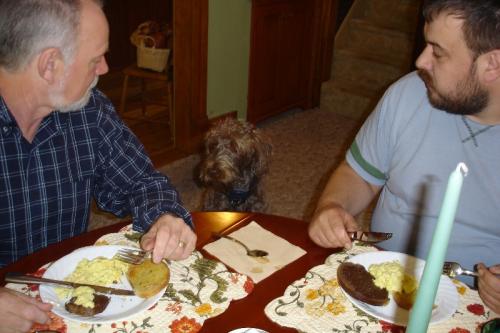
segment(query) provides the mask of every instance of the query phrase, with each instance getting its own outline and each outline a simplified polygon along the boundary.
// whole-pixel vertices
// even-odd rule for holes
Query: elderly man
[[[446,260],[457,261],[468,267],[478,264],[479,277],[478,282],[480,296],[493,311],[500,313],[500,278],[494,275],[499,273],[500,225],[499,221],[500,197],[500,2],[496,0],[431,0],[424,4],[426,46],[416,62],[418,73],[411,73],[391,86],[357,135],[347,154],[346,159],[332,175],[319,201],[309,228],[309,235],[314,242],[323,247],[351,247],[347,232],[359,229],[353,217],[364,209],[378,195],[378,203],[373,215],[372,226],[373,230],[394,232],[393,239],[379,244],[384,249],[408,253],[426,259],[449,175],[462,160],[469,166],[469,173],[464,182],[459,205],[447,253]]]
[[[104,56],[108,48],[108,24],[98,0],[0,0],[0,267],[41,248],[86,231],[92,197],[100,208],[120,216],[132,214],[134,228],[145,233],[141,241],[141,247],[152,252],[153,260],[159,262],[162,258],[185,259],[194,249],[196,241],[190,214],[181,204],[177,193],[168,179],[154,169],[142,146],[117,115],[109,100],[94,88],[100,75],[109,71]],[[29,330],[33,323],[46,323],[50,306],[0,287],[0,332],[24,332]]]

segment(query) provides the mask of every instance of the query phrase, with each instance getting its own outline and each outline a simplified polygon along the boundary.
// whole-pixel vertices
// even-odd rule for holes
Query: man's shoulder
[[[426,96],[426,92],[427,90],[425,84],[416,71],[414,71],[405,75],[398,80],[389,88],[389,92],[395,93],[402,97],[407,98],[412,98],[421,99]]]
[[[85,117],[85,122],[98,124],[111,119],[117,118],[115,108],[113,104],[109,98],[103,93],[99,89],[93,88],[88,102],[83,108],[68,113],[72,118]]]
[[[98,89],[97,88],[93,88],[91,92],[91,95],[88,103],[85,108],[92,109],[94,109],[99,112],[110,113],[115,113],[115,109],[113,104],[109,98],[102,92]]]
[[[60,114],[59,115],[63,122],[67,122],[73,130],[78,130],[84,128],[91,130],[95,133],[99,133],[107,135],[112,135],[115,131],[117,129],[121,127],[121,121],[115,110],[113,104],[107,96],[97,89],[93,88],[89,100],[83,108],[69,112]]]
[[[426,86],[415,70],[414,72],[409,73],[398,80],[390,86],[382,98],[382,102],[379,106],[384,112],[386,116],[391,115],[390,117],[398,118],[406,123],[409,119],[408,118],[416,114],[424,114],[426,110],[430,112],[432,108],[428,99]]]

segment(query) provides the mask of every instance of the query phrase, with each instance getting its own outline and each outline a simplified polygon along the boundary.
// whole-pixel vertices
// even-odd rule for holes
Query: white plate
[[[55,287],[45,285],[41,285],[39,290],[42,301],[54,304],[53,312],[61,317],[79,322],[88,323],[103,323],[117,321],[139,313],[153,306],[161,297],[165,291],[165,288],[153,297],[145,299],[135,296],[125,296],[109,295],[110,301],[106,309],[101,313],[91,317],[85,317],[73,314],[65,310],[64,306],[68,299],[60,300],[55,291]],[[80,261],[85,258],[90,260],[100,256],[110,258],[121,248],[125,246],[111,245],[108,246],[91,246],[81,248],[63,257],[52,264],[42,276],[46,278],[63,279],[73,272]],[[125,276],[122,276],[121,282],[112,286],[121,289],[133,289]]]
[[[370,252],[357,255],[349,259],[350,262],[362,264],[367,270],[371,264],[377,264],[397,260],[405,269],[406,273],[412,275],[419,281],[423,272],[425,264],[424,260],[411,256],[402,253],[386,251],[378,251],[374,252]],[[430,321],[430,325],[447,319],[455,312],[458,306],[459,297],[455,286],[447,276],[442,275],[439,284],[435,302],[437,306],[432,312]],[[406,326],[409,319],[409,311],[397,306],[393,298],[389,293],[389,304],[382,306],[376,306],[368,304],[353,298],[344,291],[347,298],[356,306],[363,311],[379,319],[402,326]]]
[[[252,328],[238,328],[240,329],[233,330],[227,333],[267,333],[269,332],[260,329]]]

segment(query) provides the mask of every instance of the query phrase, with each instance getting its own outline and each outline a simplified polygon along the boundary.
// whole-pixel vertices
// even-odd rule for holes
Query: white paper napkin
[[[269,252],[268,256],[260,258],[256,258],[248,256],[244,247],[234,241],[223,238],[208,244],[202,248],[238,272],[249,276],[257,283],[304,255],[306,251],[282,238],[263,228],[253,220],[247,225],[235,231],[229,235],[239,240],[245,244],[251,249],[259,249]]]

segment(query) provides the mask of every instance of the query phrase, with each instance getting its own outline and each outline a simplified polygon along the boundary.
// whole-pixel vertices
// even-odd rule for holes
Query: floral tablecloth
[[[194,333],[200,330],[205,320],[223,313],[228,307],[232,300],[244,298],[253,290],[254,282],[245,275],[231,272],[222,263],[205,258],[196,250],[190,257],[182,261],[173,261],[169,264],[170,272],[170,281],[166,291],[157,304],[143,312],[123,320],[117,322],[97,324],[89,324],[70,321],[51,314],[52,322],[48,325],[39,325],[32,330],[55,330],[59,332],[98,333],[108,332],[123,333]],[[133,232],[129,226],[124,228],[118,233],[105,235],[97,241],[95,245],[117,245],[138,246],[138,234]],[[38,285],[30,285],[8,284],[7,287],[21,291],[39,299]],[[42,276],[47,267],[41,267],[34,275]]]
[[[382,321],[367,314],[353,305],[344,295],[337,282],[336,273],[338,265],[350,257],[358,254],[378,250],[374,247],[357,244],[351,250],[333,254],[327,258],[324,264],[315,267],[308,271],[304,277],[288,286],[281,297],[275,299],[266,306],[265,311],[268,318],[282,326],[294,328],[301,332],[307,333],[342,332],[404,332],[405,328]],[[459,295],[459,305],[457,311],[447,320],[430,325],[427,332],[472,333],[480,330],[482,324],[488,320],[498,316],[484,306],[477,292],[466,285],[457,280],[453,280]]]

